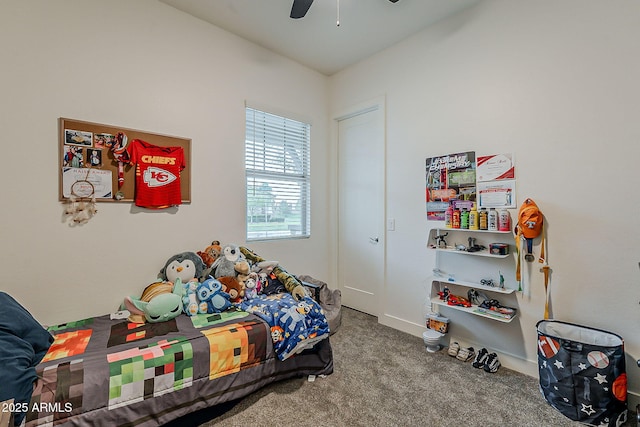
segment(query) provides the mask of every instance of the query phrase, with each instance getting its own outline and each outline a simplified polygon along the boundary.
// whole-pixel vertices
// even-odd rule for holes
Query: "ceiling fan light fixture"
[[[306,15],[310,8],[314,0],[293,0],[292,6],[290,14],[290,18],[294,19],[298,19],[302,18]],[[339,13],[339,0],[337,0],[337,23],[336,21],[337,26],[340,26]],[[400,0],[388,0],[393,3],[396,3]]]
[[[290,18],[297,19],[303,18],[306,14],[311,6],[314,0],[294,0],[292,6],[290,14]]]

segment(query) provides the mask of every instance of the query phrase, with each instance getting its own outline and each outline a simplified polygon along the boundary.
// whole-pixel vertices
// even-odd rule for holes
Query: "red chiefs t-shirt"
[[[138,139],[134,139],[130,143],[128,148],[131,163],[136,165],[135,198],[135,205],[147,208],[160,209],[181,204],[180,173],[185,167],[183,147],[164,147],[156,146]]]

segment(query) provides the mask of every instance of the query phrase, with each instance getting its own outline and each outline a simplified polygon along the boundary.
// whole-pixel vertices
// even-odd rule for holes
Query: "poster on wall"
[[[450,203],[461,202],[469,203],[476,200],[476,171],[475,152],[465,152],[436,157],[426,158],[426,198],[427,220],[444,220],[444,214]]]
[[[478,206],[489,208],[515,208],[515,202],[516,198],[515,189],[515,166],[513,154],[509,153],[507,154],[498,154],[482,156],[477,156],[477,184]]]

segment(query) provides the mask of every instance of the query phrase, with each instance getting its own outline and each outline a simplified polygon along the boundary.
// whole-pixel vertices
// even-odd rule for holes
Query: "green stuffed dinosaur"
[[[301,282],[279,265],[276,265],[272,271],[276,277],[285,287],[288,292],[298,301],[308,294]],[[256,264],[265,261],[265,260],[246,247],[239,247],[240,250],[247,260],[254,264]]]
[[[170,282],[156,282],[147,286],[143,292],[141,298],[126,297],[124,300],[124,305],[131,313],[130,320],[137,323],[146,321],[150,323],[164,322],[176,318],[182,311],[182,283],[178,280],[175,285]]]

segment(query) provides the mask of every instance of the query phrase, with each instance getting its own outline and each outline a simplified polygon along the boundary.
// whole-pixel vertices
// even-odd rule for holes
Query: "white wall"
[[[478,155],[515,153],[518,205],[528,196],[536,200],[546,216],[548,227],[549,261],[553,270],[552,291],[554,318],[616,332],[625,339],[631,390],[637,392],[640,376],[634,360],[640,357],[640,270],[640,232],[635,217],[640,211],[638,164],[640,157],[640,104],[640,3],[635,1],[559,0],[528,1],[488,0],[474,8],[445,21],[377,55],[331,77],[331,112],[338,112],[381,95],[386,96],[387,126],[387,217],[396,219],[396,231],[388,232],[385,313],[379,320],[418,335],[422,329],[427,280],[434,262],[434,254],[425,247],[429,228],[443,224],[427,222],[425,212],[425,158],[473,149]],[[535,265],[527,292],[516,296],[521,315],[509,326],[447,309],[452,324],[451,335],[471,345],[492,347],[511,357],[507,364],[536,376],[536,322],[543,317],[544,295],[542,277]]]
[[[326,77],[154,0],[65,1],[27,0],[3,0],[0,6],[0,49],[2,60],[0,71],[0,125],[5,156],[0,172],[2,191],[0,266],[2,271],[1,288],[23,303],[43,323],[61,322],[114,311],[126,295],[139,294],[155,277],[170,255],[187,250],[200,251],[214,239],[244,245],[244,101],[248,100],[312,119],[312,237],[308,239],[248,245],[266,258],[279,260],[289,271],[323,278],[328,270],[327,211],[327,142],[328,102]],[[102,123],[192,139],[192,204],[180,206],[176,213],[144,211],[132,208],[132,204],[100,203],[98,215],[84,226],[71,228],[63,221],[63,205],[58,202],[58,117]]]

